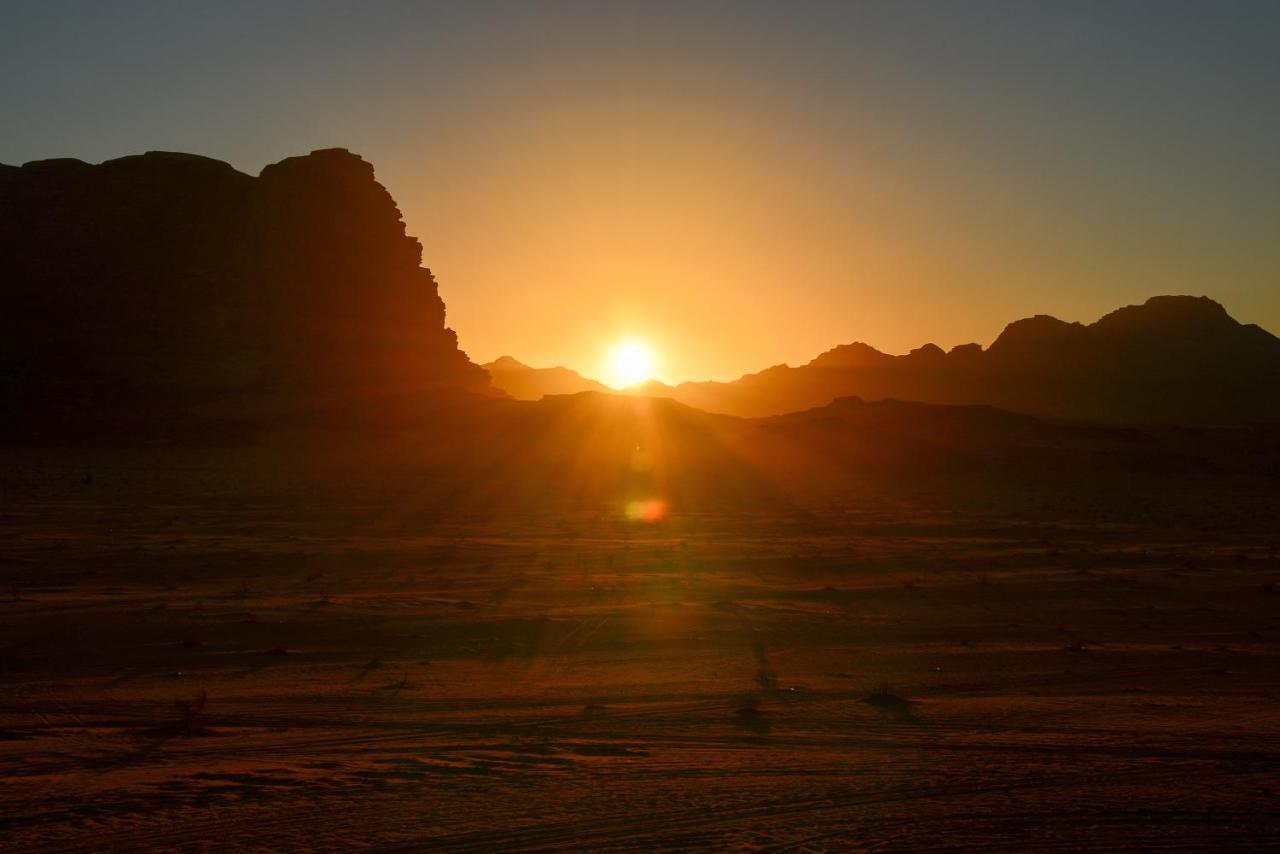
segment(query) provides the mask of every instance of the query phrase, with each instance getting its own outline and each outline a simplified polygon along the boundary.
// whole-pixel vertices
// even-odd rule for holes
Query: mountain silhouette
[[[123,433],[160,436],[219,421],[230,424],[346,416],[357,402],[364,418],[400,417],[398,410],[435,395],[463,390],[494,394],[486,374],[460,351],[431,272],[421,266],[421,244],[406,234],[399,210],[369,163],[343,149],[326,149],[269,165],[255,178],[214,159],[187,154],[154,152],[93,164],[64,159],[0,167],[0,395],[5,413],[0,432],[29,436]]]
[[[429,423],[467,433],[460,419],[468,408],[510,424],[543,410],[485,398],[522,398],[611,390],[566,368],[534,369],[506,356],[481,368],[466,357],[445,321],[445,306],[394,201],[368,163],[343,149],[325,149],[269,165],[255,178],[214,159],[156,151],[91,165],[77,160],[45,160],[0,170],[0,434],[52,442],[75,436],[150,440],[287,425],[346,424],[361,428]],[[901,423],[943,419],[934,409],[867,409],[844,398],[984,406],[1054,418],[1205,425],[1280,422],[1280,339],[1254,325],[1241,325],[1207,297],[1165,296],[1122,308],[1087,326],[1040,315],[1014,322],[986,349],[971,343],[946,352],[930,343],[902,356],[886,355],[861,342],[837,346],[800,367],[778,365],[731,382],[645,383],[598,400],[669,398],[707,413],[766,419],[749,430],[758,440],[797,429],[824,443],[831,428],[883,441],[886,426],[865,422],[871,412],[915,413]],[[1002,421],[988,414],[984,429],[1013,442]],[[624,413],[619,402],[587,404]]]
[[[1205,297],[1157,296],[1138,306],[1121,307],[1092,324],[1068,323],[1043,314],[1011,323],[986,350],[975,344],[960,345],[947,352],[931,343],[896,358],[859,343],[833,348],[801,367],[778,366],[729,382],[684,383],[672,396],[705,410],[748,416],[765,416],[820,406],[840,396],[855,395],[868,399],[895,398],[943,404],[987,404],[1024,413],[1093,420],[1195,424],[1258,423],[1280,421],[1280,340],[1257,326],[1237,323],[1219,304]]]
[[[676,388],[655,379],[644,380],[622,389],[615,389],[600,382],[586,377],[571,369],[560,366],[548,368],[535,368],[522,363],[510,356],[504,356],[482,366],[489,372],[494,386],[517,399],[535,401],[547,395],[575,394],[586,391],[600,392],[605,394],[650,397],[675,397]]]
[[[585,391],[611,393],[613,390],[601,383],[584,377],[572,370],[565,367],[533,368],[518,361],[510,356],[503,356],[482,366],[490,375],[493,385],[515,398],[523,400],[536,400],[546,395],[570,394]]]
[[[1266,423],[1280,421],[1280,339],[1257,326],[1237,323],[1219,304],[1205,297],[1157,296],[1138,306],[1122,307],[1088,326],[1041,315],[1012,322],[986,350],[977,344],[960,345],[947,352],[930,343],[901,356],[888,355],[860,342],[837,346],[798,368],[780,364],[730,382],[686,382],[673,388],[657,384],[632,391],[657,396],[667,396],[706,411],[748,417],[765,417],[822,406],[840,397],[855,396],[870,400],[896,399],[945,404],[985,404],[1019,412],[1062,418],[1197,425]],[[518,397],[533,398],[549,391],[531,380],[516,390],[501,377],[494,382]],[[589,390],[589,380],[573,388],[558,383],[556,391]]]

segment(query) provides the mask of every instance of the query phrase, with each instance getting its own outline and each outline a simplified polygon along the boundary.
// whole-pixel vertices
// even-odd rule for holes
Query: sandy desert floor
[[[1172,479],[1127,493],[1097,486],[1107,506],[1067,498],[1048,485],[992,500],[908,491],[777,513],[680,513],[658,524],[628,522],[616,511],[519,510],[463,519],[449,512],[449,489],[405,479],[395,487],[245,489],[232,469],[36,463],[5,462],[0,544],[0,848],[16,851],[179,850],[637,850],[730,848],[742,850],[1068,850],[1280,848],[1280,573],[1274,492],[1201,488]]]

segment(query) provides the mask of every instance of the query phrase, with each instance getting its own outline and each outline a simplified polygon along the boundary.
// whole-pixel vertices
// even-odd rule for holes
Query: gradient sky
[[[836,344],[860,339],[887,351],[992,340],[1007,321],[1038,312],[1090,322],[1110,309],[1161,293],[1209,294],[1239,319],[1280,332],[1280,2],[1164,2],[520,3],[16,3],[0,2],[0,163],[69,155],[93,162],[150,149],[202,152],[255,174],[264,164],[320,147],[345,146],[373,162],[436,273],[461,345],[479,362],[507,353],[535,365],[564,364],[598,376],[610,342],[629,335],[653,342],[666,379],[728,378],[780,362],[799,363]]]

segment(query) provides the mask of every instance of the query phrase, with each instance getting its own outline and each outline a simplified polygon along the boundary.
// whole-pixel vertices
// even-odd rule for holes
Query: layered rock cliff
[[[253,178],[220,161],[187,154],[152,152],[91,165],[77,160],[46,160],[0,169],[0,389],[5,433],[23,435],[124,431],[167,436],[216,421],[243,424],[355,417],[355,403],[372,416],[412,408],[434,396],[465,391],[492,393],[487,374],[460,351],[430,270],[421,267],[421,245],[406,233],[398,207],[367,162],[343,149],[327,149],[275,163]]]

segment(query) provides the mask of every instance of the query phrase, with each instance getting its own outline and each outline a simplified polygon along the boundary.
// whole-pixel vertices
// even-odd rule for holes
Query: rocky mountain
[[[944,351],[931,343],[902,356],[887,355],[861,343],[839,346],[798,367],[780,365],[728,382],[683,383],[671,393],[677,400],[708,411],[755,417],[773,415],[821,406],[839,397],[854,395],[871,400],[890,398],[945,404],[985,404],[1019,412],[1075,419],[1186,424],[1236,424],[1280,421],[1280,340],[1257,326],[1237,323],[1219,304],[1205,297],[1159,296],[1139,306],[1122,307],[1091,324],[1069,323],[1043,315],[1012,322],[986,350],[973,343]]]
[[[930,343],[901,356],[885,354],[863,343],[840,345],[797,367],[780,364],[730,382],[688,382],[672,387],[654,381],[626,390],[627,394],[671,398],[708,412],[763,418],[822,406],[840,397],[855,396],[870,400],[893,399],[960,405],[990,405],[1018,412],[1063,418],[1196,425],[1280,422],[1280,339],[1257,326],[1238,323],[1219,304],[1205,297],[1157,296],[1138,306],[1122,307],[1088,326],[1041,315],[1010,323],[989,348],[967,343],[946,351]],[[511,369],[494,373],[494,384],[520,399],[601,389],[602,385],[563,368],[535,370],[510,359]]]
[[[407,235],[396,204],[368,163],[343,149],[327,149],[267,166],[255,178],[214,159],[156,151],[93,165],[74,160],[46,160],[0,170],[0,435],[28,440],[83,436],[159,439],[290,424],[395,425],[456,419],[460,402],[481,395],[530,399],[583,391],[608,392],[606,386],[563,368],[533,369],[507,356],[481,367],[470,362],[445,324],[445,308],[417,240]],[[756,418],[801,412],[850,396],[956,405],[981,404],[1056,418],[1202,425],[1280,422],[1280,340],[1257,326],[1240,324],[1207,297],[1164,296],[1118,310],[1087,326],[1039,315],[1012,323],[987,349],[969,343],[946,352],[931,344],[897,357],[859,343],[839,346],[798,367],[781,365],[725,383],[643,384],[626,392],[632,397],[668,397],[706,412]]]
[[[30,437],[84,433],[166,436],[211,423],[237,424],[334,418],[401,418],[427,397],[466,391],[494,394],[486,374],[460,351],[430,270],[421,267],[421,245],[406,233],[398,208],[367,162],[343,149],[326,149],[269,165],[255,178],[216,160],[187,154],[150,152],[93,165],[76,160],[45,160],[0,170],[0,432]]]
[[[519,400],[536,401],[547,395],[575,394],[586,391],[622,396],[667,398],[676,397],[676,388],[655,379],[646,380],[621,390],[611,387],[564,367],[536,368],[524,364],[510,356],[504,356],[482,366],[488,371],[496,388]]]
[[[595,391],[605,393],[614,393],[612,389],[599,382],[586,378],[574,371],[565,367],[533,368],[509,356],[503,356],[481,366],[488,372],[495,387],[520,400],[537,400],[546,395],[572,394],[583,391]]]

